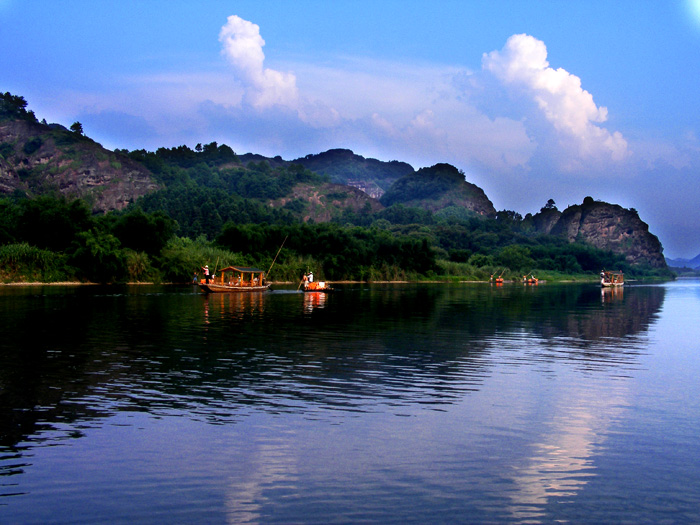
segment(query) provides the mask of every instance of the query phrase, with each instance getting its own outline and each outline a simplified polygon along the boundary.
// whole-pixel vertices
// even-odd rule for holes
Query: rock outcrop
[[[526,217],[526,221],[529,221],[534,229],[539,233],[546,234],[550,234],[555,225],[557,224],[562,215],[562,213],[555,208],[553,209],[547,209],[543,208],[540,212],[530,218]]]
[[[569,242],[582,241],[602,250],[609,250],[614,253],[624,255],[627,262],[632,265],[642,265],[654,268],[667,268],[660,241],[656,236],[650,233],[648,225],[640,219],[636,210],[624,208],[620,206],[599,201],[594,201],[591,197],[587,197],[582,204],[568,207],[552,226],[549,233],[565,237]]]
[[[26,119],[0,119],[0,193],[10,194],[19,191],[31,196],[53,192],[72,198],[81,198],[87,201],[95,212],[103,212],[121,209],[140,197],[155,190],[158,186],[152,179],[151,173],[142,165],[123,155],[110,151],[88,138],[57,125],[48,125]]]

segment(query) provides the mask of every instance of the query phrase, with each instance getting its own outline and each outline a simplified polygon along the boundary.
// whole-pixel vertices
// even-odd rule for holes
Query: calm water
[[[315,299],[286,289],[263,294],[203,296],[190,288],[0,287],[0,523],[321,523],[644,522],[699,523],[700,515],[700,281],[681,281],[663,285],[631,286],[605,294],[597,285],[385,285],[347,285],[339,293]]]

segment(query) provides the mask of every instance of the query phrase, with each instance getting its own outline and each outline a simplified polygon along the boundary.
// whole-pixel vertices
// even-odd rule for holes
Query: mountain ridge
[[[366,158],[347,149],[338,148],[288,161],[278,156],[272,158],[252,153],[237,155],[227,146],[214,143],[191,150],[185,146],[159,149],[155,156],[139,149],[136,156],[120,150],[110,151],[83,135],[78,122],[69,130],[62,126],[39,123],[31,112],[26,112],[24,99],[5,93],[0,100],[0,192],[7,194],[22,192],[29,197],[53,192],[69,197],[78,197],[89,202],[94,212],[102,213],[121,209],[163,187],[148,162],[164,158],[171,162],[181,161],[194,168],[199,164],[221,179],[248,172],[274,178],[274,169],[283,168],[299,174],[302,169],[325,176],[327,182],[298,182],[284,193],[265,201],[269,208],[283,208],[303,221],[326,222],[339,218],[348,212],[355,214],[381,214],[383,210],[396,205],[424,210],[432,214],[452,210],[463,210],[464,215],[498,220],[499,215],[482,189],[466,180],[464,173],[449,164],[441,163],[417,171],[407,163]],[[533,232],[561,237],[569,242],[584,241],[597,248],[624,255],[629,263],[657,268],[666,268],[662,245],[635,211],[587,197],[581,205],[572,205],[562,212],[545,206],[537,215],[527,217],[523,222]],[[207,154],[218,155],[218,164],[202,164]],[[520,214],[504,210],[512,219]]]
[[[677,268],[688,268],[696,270],[700,269],[700,253],[691,259],[678,258],[676,259],[666,258],[667,265]]]

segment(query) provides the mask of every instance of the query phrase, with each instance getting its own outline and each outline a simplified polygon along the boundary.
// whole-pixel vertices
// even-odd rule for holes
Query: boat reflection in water
[[[308,313],[318,308],[324,308],[326,304],[328,297],[326,293],[320,292],[322,293],[304,293],[304,298],[303,302],[304,306],[304,311]]]
[[[216,315],[222,318],[228,318],[241,319],[255,315],[259,316],[263,314],[265,302],[265,292],[259,291],[260,292],[230,293],[223,293],[207,294],[202,296],[203,300],[205,320],[208,324],[210,315]]]
[[[613,286],[611,287],[601,287],[601,299],[602,303],[610,303],[624,300],[624,286]]]

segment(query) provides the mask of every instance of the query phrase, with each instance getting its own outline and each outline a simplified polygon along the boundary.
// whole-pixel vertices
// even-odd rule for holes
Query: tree
[[[71,131],[79,135],[83,135],[84,131],[82,125],[79,121],[75,121],[70,127],[70,131]]]
[[[120,241],[123,246],[138,252],[144,252],[155,256],[164,248],[168,241],[174,234],[177,223],[162,211],[157,211],[151,214],[144,213],[139,207],[120,217],[115,225],[112,232]]]
[[[544,207],[542,207],[540,211],[543,212],[547,210],[551,210],[558,211],[558,209],[556,205],[554,200],[550,198],[547,202]]]
[[[512,210],[502,210],[497,212],[496,219],[497,221],[511,225],[511,226],[519,224],[522,220],[522,215],[519,213]]]
[[[500,251],[497,255],[497,261],[501,264],[516,271],[528,271],[533,268],[535,263],[531,256],[531,250],[527,247],[519,245],[509,245],[500,250]]]
[[[119,240],[110,234],[95,228],[78,234],[77,248],[70,261],[80,269],[84,276],[91,281],[103,283],[119,281],[124,279],[126,275],[126,266],[122,249]]]
[[[0,116],[5,115],[16,118],[32,119],[34,113],[26,111],[27,101],[22,97],[13,95],[6,91],[4,94],[0,93]]]
[[[41,196],[34,199],[21,201],[18,208],[16,236],[17,238],[39,248],[60,252],[67,250],[75,240],[78,233],[89,229],[95,224],[91,212],[85,201],[80,200],[68,201],[63,198],[56,198],[49,196]]]
[[[216,152],[218,147],[217,141],[216,143],[215,141],[210,143],[203,146],[203,153],[208,154],[212,154]]]

